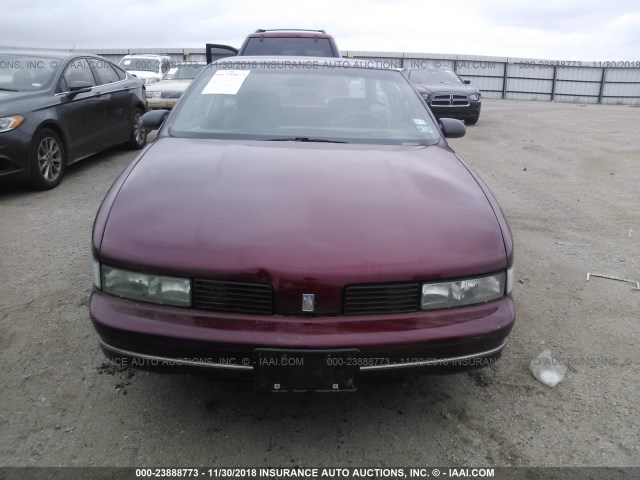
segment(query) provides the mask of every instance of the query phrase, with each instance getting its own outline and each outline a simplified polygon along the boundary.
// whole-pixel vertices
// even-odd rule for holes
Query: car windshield
[[[18,55],[0,55],[0,91],[33,91],[48,88],[52,81],[53,77],[61,62],[57,59],[46,57]]]
[[[185,95],[167,123],[169,135],[176,137],[271,140],[276,141],[311,141],[419,145],[430,145],[440,141],[439,131],[413,88],[399,71],[359,68],[348,62],[327,62],[316,59],[312,61],[279,60],[261,61],[218,61],[201,74]]]
[[[159,72],[159,61],[155,59],[142,57],[138,58],[125,57],[120,61],[119,66],[129,71],[140,71]]]
[[[463,83],[460,79],[454,72],[446,70],[429,70],[425,69],[423,70],[411,70],[409,73],[409,77],[413,83],[434,84],[444,83],[447,84]]]
[[[206,65],[204,64],[185,64],[170,68],[164,76],[162,80],[192,80],[203,70]]]
[[[258,55],[263,56],[275,56],[279,55],[290,56],[302,56],[333,57],[334,55],[329,38],[319,38],[311,36],[295,37],[279,37],[261,36],[259,37],[250,37],[247,42],[243,55],[248,56]]]

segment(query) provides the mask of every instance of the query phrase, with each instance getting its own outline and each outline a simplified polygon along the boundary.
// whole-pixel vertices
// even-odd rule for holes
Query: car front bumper
[[[451,118],[463,120],[479,117],[481,109],[481,100],[479,101],[469,101],[469,106],[459,107],[433,106],[429,105],[429,107],[436,118]]]
[[[485,304],[448,310],[404,314],[321,317],[264,316],[223,313],[139,303],[114,297],[96,290],[91,297],[90,314],[106,357],[136,367],[171,371],[186,369],[229,371],[250,375],[256,362],[256,349],[267,348],[305,350],[325,350],[358,349],[362,361],[360,370],[363,374],[387,371],[424,369],[436,372],[488,366],[490,360],[499,357],[515,319],[515,307],[510,295]]]
[[[149,110],[158,109],[172,109],[176,104],[179,98],[147,98],[147,107]]]
[[[31,135],[18,128],[11,131],[0,133],[0,183],[24,180],[28,179],[30,175],[30,161]]]

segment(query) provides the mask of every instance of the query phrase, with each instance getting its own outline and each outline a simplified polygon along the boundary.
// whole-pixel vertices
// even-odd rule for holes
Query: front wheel
[[[134,150],[138,150],[144,147],[146,143],[147,137],[147,133],[142,123],[142,118],[143,112],[139,109],[135,109],[132,117],[130,129],[130,139],[125,143],[125,147]]]
[[[470,117],[466,119],[465,120],[465,124],[470,125],[474,125],[478,122],[479,118],[479,116],[473,116],[475,117]]]
[[[66,162],[64,146],[58,135],[52,130],[46,128],[37,132],[32,141],[31,164],[31,184],[36,188],[42,190],[52,189],[59,184],[63,176]]]

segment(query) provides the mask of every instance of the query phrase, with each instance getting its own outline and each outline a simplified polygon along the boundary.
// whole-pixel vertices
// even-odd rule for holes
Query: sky
[[[444,1],[414,0],[318,0],[314,1],[254,0],[104,0],[97,2],[74,0],[22,0],[15,2],[4,1],[0,31],[0,46],[77,49],[120,48],[203,48],[205,43],[221,43],[239,47],[246,35],[258,28],[300,28],[323,29],[334,36],[341,50],[480,55],[558,60],[613,61],[640,61],[640,2],[636,0],[561,0],[550,2],[523,0],[464,0]]]

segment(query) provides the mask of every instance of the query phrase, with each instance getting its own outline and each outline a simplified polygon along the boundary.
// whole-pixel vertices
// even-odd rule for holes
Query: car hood
[[[159,78],[159,74],[155,72],[145,71],[127,70],[127,72],[131,75],[133,75],[140,79],[157,78]]]
[[[477,93],[479,91],[474,87],[469,85],[463,84],[445,84],[441,83],[437,84],[425,84],[417,83],[413,84],[420,93],[426,93],[430,94],[437,93],[463,93],[468,95],[473,93]]]
[[[47,97],[46,91],[27,92],[17,92],[1,91],[0,89],[0,117],[3,116],[17,114],[23,114],[27,112],[51,102],[51,99]]]
[[[150,85],[145,89],[148,91],[174,92],[183,92],[189,85],[193,80],[164,80],[157,82]]]
[[[126,267],[182,276],[268,282],[274,285],[304,281],[336,285],[456,277],[496,271],[507,267],[505,248],[497,218],[484,193],[472,175],[448,147],[377,146],[283,142],[239,142],[161,137],[152,144],[124,181],[111,206],[101,243],[96,241],[102,261]]]

